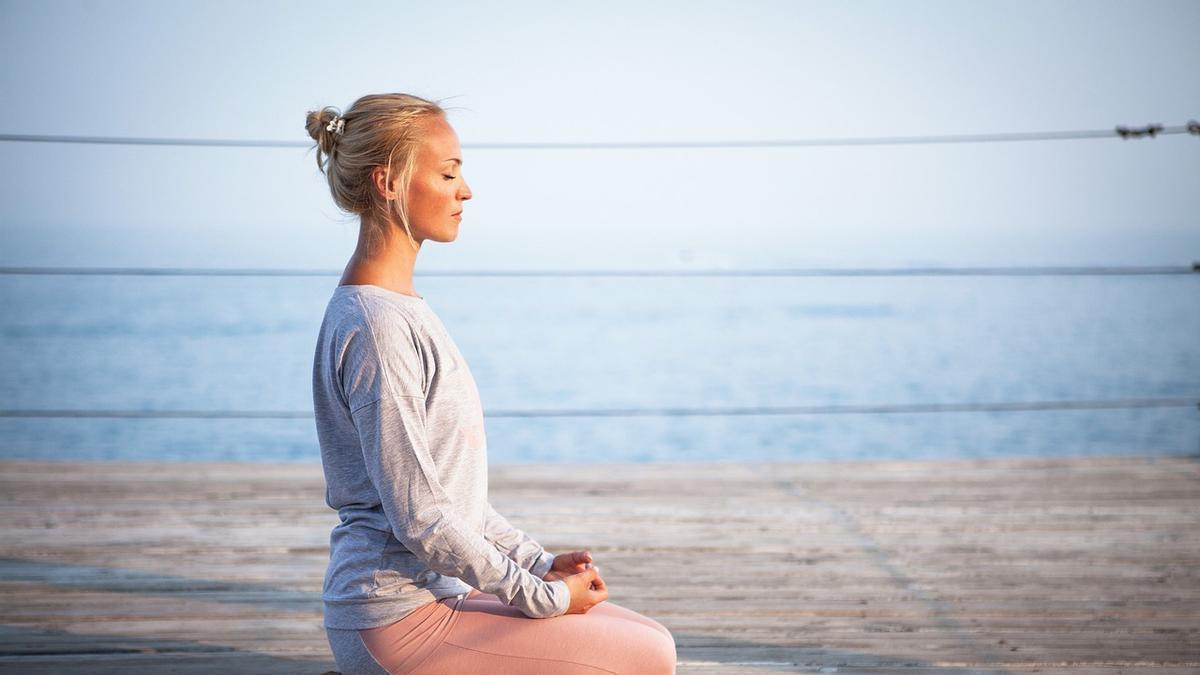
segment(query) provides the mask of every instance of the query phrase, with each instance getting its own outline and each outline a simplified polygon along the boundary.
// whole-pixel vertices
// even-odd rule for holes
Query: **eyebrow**
[[[460,166],[462,165],[462,161],[460,158],[454,157],[443,160],[443,163],[448,162],[454,162]]]

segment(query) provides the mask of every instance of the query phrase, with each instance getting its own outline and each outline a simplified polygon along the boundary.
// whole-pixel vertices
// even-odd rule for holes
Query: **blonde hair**
[[[402,224],[414,249],[418,248],[410,230],[406,197],[416,164],[417,152],[424,130],[422,122],[430,118],[446,116],[444,109],[437,103],[410,94],[393,93],[367,95],[357,99],[344,114],[332,106],[307,113],[306,129],[316,143],[317,167],[326,175],[334,201],[343,211],[368,218],[362,220],[364,229],[370,222],[371,229],[363,231],[370,251],[385,234],[384,229],[395,219]],[[384,166],[387,186],[391,186],[394,172],[401,185],[394,209],[375,187],[371,172],[377,166]],[[330,124],[340,117],[341,129],[336,123]]]

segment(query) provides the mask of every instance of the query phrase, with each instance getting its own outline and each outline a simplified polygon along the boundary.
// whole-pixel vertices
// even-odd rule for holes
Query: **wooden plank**
[[[491,502],[553,551],[590,547],[603,567],[614,601],[656,618],[674,631],[682,673],[797,672],[843,669],[865,672],[1191,672],[1200,667],[1200,463],[1190,458],[1114,458],[860,462],[812,464],[510,465],[491,468]],[[320,673],[334,669],[321,623],[320,590],[335,513],[325,506],[321,466],[214,463],[72,463],[5,461],[0,464],[0,670],[16,672],[205,672]]]

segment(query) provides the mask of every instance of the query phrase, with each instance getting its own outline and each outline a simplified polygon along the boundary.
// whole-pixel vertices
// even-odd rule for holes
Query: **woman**
[[[438,104],[407,94],[362,96],[343,115],[331,107],[308,113],[307,129],[317,144],[317,157],[338,207],[361,218],[358,244],[327,306],[314,355],[313,398],[329,506],[337,510],[341,521],[331,532],[331,555],[323,585],[324,621],[331,649],[343,674],[452,673],[674,673],[675,651],[672,635],[656,621],[606,601],[607,587],[587,550],[553,555],[495,511],[487,501],[486,446],[481,402],[467,364],[430,305],[413,288],[413,268],[422,242],[454,242],[470,191],[463,177],[459,141]]]

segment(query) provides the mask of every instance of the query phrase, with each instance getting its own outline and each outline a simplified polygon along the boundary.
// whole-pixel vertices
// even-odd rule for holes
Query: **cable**
[[[131,145],[154,146],[196,146],[219,147],[266,147],[270,148],[311,147],[314,142],[275,140],[249,139],[244,140],[230,139],[198,139],[151,137],[114,137],[58,135],[12,134],[0,134],[0,141],[15,142],[73,144]]]
[[[774,407],[659,408],[595,409],[552,409],[500,410],[485,411],[485,417],[499,418],[678,417],[721,417],[732,416],[931,413],[998,412],[1180,408],[1200,407],[1200,398],[1153,398],[1139,399],[925,404],[876,405],[821,405]],[[0,418],[78,418],[201,419],[312,419],[311,411],[195,410],[155,411],[151,410],[0,410]]]
[[[1200,260],[1190,265],[1134,266],[1038,266],[866,268],[693,269],[689,270],[652,269],[640,270],[432,270],[414,272],[417,277],[878,277],[923,276],[1128,276],[1189,274],[1200,271]],[[174,276],[217,277],[231,276],[266,277],[313,277],[340,276],[341,270],[246,268],[99,268],[77,267],[0,267],[0,276],[8,275],[117,276]]]
[[[902,145],[995,142],[1009,142],[1119,138],[1124,139],[1184,134],[1200,135],[1200,123],[1190,119],[1185,125],[1173,126],[1153,124],[1140,128],[1119,126],[1111,130],[1088,130],[978,134],[812,139],[794,139],[691,141],[623,141],[601,142],[563,142],[461,143],[462,147],[483,150],[559,150],[753,148]],[[0,134],[0,141],[38,143],[173,146],[294,148],[312,148],[313,141],[291,140],[174,138],[164,137],[120,137],[22,134]]]

